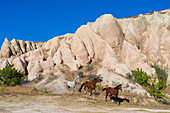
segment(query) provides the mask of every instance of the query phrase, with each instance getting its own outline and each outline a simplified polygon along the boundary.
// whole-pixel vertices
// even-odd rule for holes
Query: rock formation
[[[34,42],[19,40],[14,39],[11,41],[9,41],[6,37],[0,51],[0,58],[10,58],[12,56],[19,56],[29,51],[34,50],[38,48],[43,47],[43,45],[47,42]]]
[[[170,10],[163,10],[165,11],[155,12],[150,15],[140,15],[137,17],[133,17],[121,19],[115,19],[111,14],[106,14],[97,19],[94,23],[89,23],[78,28],[74,34],[67,34],[62,36],[56,37],[46,42],[33,42],[18,40],[13,39],[11,42],[6,38],[1,48],[0,57],[6,59],[0,60],[1,68],[6,65],[10,63],[14,63],[15,67],[20,70],[28,73],[28,79],[31,80],[37,78],[40,73],[45,75],[47,78],[35,87],[42,89],[41,83],[46,88],[51,88],[51,84],[58,84],[60,79],[57,79],[50,84],[46,83],[50,79],[47,75],[60,71],[58,69],[64,65],[66,65],[72,71],[78,70],[80,67],[85,66],[93,62],[98,59],[102,60],[100,63],[95,65],[101,65],[101,66],[96,73],[101,74],[104,79],[103,84],[113,85],[117,82],[116,84],[122,83],[127,91],[135,92],[141,94],[146,94],[145,90],[144,90],[137,84],[129,83],[128,79],[126,78],[126,74],[131,72],[132,69],[141,68],[149,74],[155,73],[155,70],[149,65],[156,64],[170,73],[170,56],[169,52],[170,48],[169,44],[170,40]],[[170,75],[167,82],[170,83]],[[63,83],[61,88],[63,88]]]

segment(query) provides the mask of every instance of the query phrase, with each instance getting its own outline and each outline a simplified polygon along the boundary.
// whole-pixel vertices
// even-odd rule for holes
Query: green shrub
[[[8,66],[7,66],[1,70],[0,71],[0,84],[1,86],[5,85],[10,86],[17,85],[21,83],[23,81],[24,73],[19,71],[12,67],[15,65],[10,65]]]
[[[87,71],[90,71],[94,69],[93,66],[89,65],[86,66]]]
[[[32,91],[38,92],[40,91],[36,88],[33,88]]]
[[[140,69],[140,71],[138,67],[137,70],[133,70],[131,71],[135,78],[136,83],[137,82],[146,89],[146,91],[156,99],[161,99],[165,102],[166,101],[165,98],[165,88],[167,87],[166,83],[168,76],[168,74],[164,75],[164,78],[162,79],[159,74],[155,75],[156,76],[152,75],[153,76],[147,75],[147,73],[141,70],[143,69]],[[163,71],[157,71],[159,72],[164,73]]]
[[[78,75],[80,78],[84,78],[85,77],[84,73],[80,71],[79,73],[78,71]]]
[[[101,75],[92,74],[88,74],[90,75],[87,75],[87,79],[91,82],[96,78],[100,78]]]
[[[100,90],[104,89],[104,87],[100,85],[96,85],[95,88],[98,88],[96,89]]]
[[[166,79],[167,74],[165,70],[161,69],[160,67],[155,64],[150,66],[153,68],[155,68],[157,74],[160,79],[161,77],[162,81],[165,77]]]
[[[168,76],[167,74],[163,80],[160,78],[158,77],[160,76],[155,76],[153,75],[152,77],[150,87],[149,85],[147,91],[153,96],[154,96],[155,99],[163,99],[161,100],[165,101],[165,88],[167,87],[166,82],[166,81],[168,77]]]
[[[131,71],[135,78],[133,79],[142,86],[145,87],[147,87],[148,81],[148,80],[152,78],[151,76],[148,76],[146,72],[142,71],[142,69],[138,70],[140,69],[138,67],[137,70],[133,70]]]

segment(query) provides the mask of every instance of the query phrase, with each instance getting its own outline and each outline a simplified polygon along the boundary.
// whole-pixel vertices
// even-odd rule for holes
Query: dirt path
[[[159,109],[159,110],[154,109],[142,108],[136,108],[132,105],[127,105],[129,104],[125,102],[125,103],[119,106],[116,105],[110,102],[106,103],[103,101],[98,100],[93,98],[85,97],[86,96],[68,94],[66,95],[57,95],[53,96],[49,95],[36,95],[32,96],[28,95],[1,95],[0,98],[0,113],[78,113],[97,112],[95,113],[101,112],[106,113],[104,112],[111,113],[128,113],[126,112],[135,113],[141,113],[146,112],[144,113],[151,112],[160,112],[164,113],[166,112],[170,112],[170,110]]]

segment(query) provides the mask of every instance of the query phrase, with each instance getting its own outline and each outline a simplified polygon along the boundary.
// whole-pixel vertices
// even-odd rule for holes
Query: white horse
[[[79,76],[75,78],[74,81],[67,81],[66,86],[66,87],[68,90],[68,92],[71,87],[73,91],[74,88],[76,92],[77,88],[76,86],[79,81]]]

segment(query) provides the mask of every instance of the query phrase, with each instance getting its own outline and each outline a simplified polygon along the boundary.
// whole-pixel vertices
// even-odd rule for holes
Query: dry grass
[[[90,107],[104,109],[115,107],[115,109],[132,108],[141,108],[160,109],[169,109],[169,105],[165,105],[157,102],[155,101],[151,98],[145,96],[139,95],[133,94],[135,93],[120,92],[119,95],[120,98],[126,98],[130,100],[130,104],[125,101],[120,104],[120,106],[117,104],[111,102],[108,96],[108,100],[107,104],[104,100],[105,94],[105,90],[104,92],[97,90],[97,94],[95,95],[89,96],[89,94],[84,94],[84,93],[83,89],[82,92],[77,92],[61,94],[48,94],[38,91],[30,89],[25,88],[20,86],[15,86],[17,87],[0,87],[0,98],[7,103],[7,102],[20,103],[24,103],[29,102],[29,105],[31,105],[36,102],[42,105],[43,104],[60,105],[61,107],[70,108],[74,109],[75,107],[77,110],[77,106],[79,106],[79,108],[92,108]],[[26,103],[24,106],[27,105]],[[2,95],[2,99],[1,97]]]
[[[21,86],[9,87],[11,86],[7,87],[0,87],[0,95],[11,94],[15,94],[30,95],[40,95],[45,94],[45,92],[39,91],[36,89],[29,89]]]

